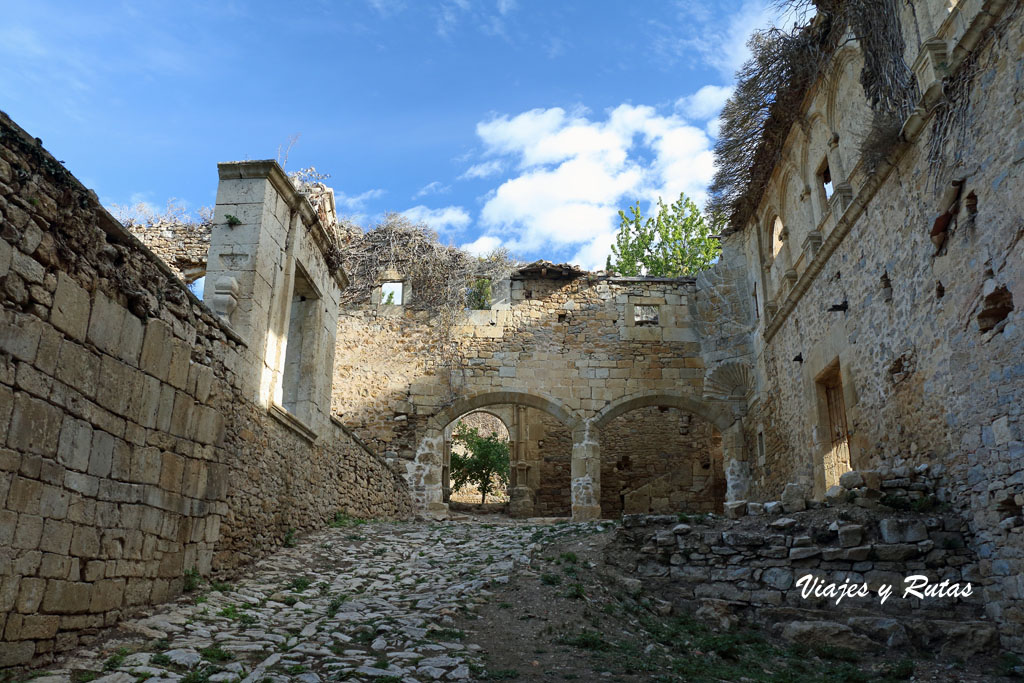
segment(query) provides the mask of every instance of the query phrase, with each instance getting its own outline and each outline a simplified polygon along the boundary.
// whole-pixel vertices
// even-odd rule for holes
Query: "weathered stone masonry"
[[[204,573],[232,568],[278,546],[289,529],[315,528],[339,510],[362,516],[402,516],[410,511],[406,485],[384,462],[356,446],[327,415],[334,323],[328,306],[316,316],[323,334],[304,346],[323,364],[302,370],[322,373],[306,383],[318,393],[294,404],[295,415],[275,398],[285,355],[280,319],[288,320],[292,283],[280,281],[299,266],[327,301],[337,300],[338,281],[329,275],[316,240],[317,225],[307,204],[272,162],[223,165],[220,214],[234,213],[249,222],[232,228],[221,222],[212,237],[221,259],[242,235],[254,236],[264,274],[278,277],[276,291],[261,290],[245,277],[244,249],[233,248],[236,281],[230,291],[236,316],[226,323],[195,299],[173,273],[99,206],[93,193],[86,190],[30,136],[0,114],[0,284],[3,294],[0,340],[0,667],[75,646],[83,635],[110,624],[134,606],[163,601],[181,589],[183,573],[193,567]],[[287,219],[287,231],[274,224],[265,208]],[[260,318],[252,312],[271,309],[279,315]]]
[[[730,475],[735,496],[744,489],[747,465],[739,421],[746,409],[746,389],[735,392],[730,380],[719,375],[746,338],[731,339],[703,321],[716,306],[703,299],[733,294],[735,274],[723,264],[714,284],[701,291],[692,279],[620,278],[585,273],[571,267],[540,263],[517,271],[506,285],[509,297],[486,311],[470,311],[452,333],[456,353],[444,356],[438,331],[426,313],[405,302],[400,306],[369,304],[346,310],[339,331],[333,407],[347,424],[408,475],[417,504],[442,510],[445,426],[473,409],[514,405],[545,412],[562,424],[572,439],[569,486],[573,519],[601,516],[601,435],[620,415],[651,406],[673,407],[696,416],[721,435],[726,480]],[[513,458],[512,506],[523,514],[556,512],[556,504],[536,506],[536,497],[545,486],[543,455],[526,448]],[[508,424],[513,442],[536,442],[525,434],[539,426],[536,416],[521,420],[527,429],[520,435]],[[721,337],[709,343],[711,367],[705,363],[701,326]],[[637,306],[657,308],[658,322],[637,322]],[[683,502],[656,495],[665,507]],[[702,505],[712,510],[717,506],[710,493]],[[534,504],[517,505],[524,497],[532,497]],[[530,485],[519,491],[519,477]],[[660,439],[658,432],[644,438]]]
[[[1020,411],[1024,403],[1024,348],[1020,312],[1024,296],[1024,70],[1024,17],[1019,2],[901,2],[900,24],[919,91],[918,107],[904,124],[900,140],[874,170],[860,149],[873,117],[859,81],[863,60],[855,40],[834,55],[828,77],[807,92],[802,119],[792,128],[754,218],[725,240],[726,251],[742,255],[749,265],[745,296],[758,302],[758,319],[751,322],[756,392],[744,435],[754,459],[751,499],[777,498],[787,482],[800,483],[806,495],[820,498],[844,470],[941,464],[948,472],[937,494],[968,520],[978,550],[980,574],[994,579],[984,598],[988,615],[1001,621],[1004,646],[1024,648],[1024,516],[1024,441]],[[832,183],[826,188],[821,170],[829,169]]]

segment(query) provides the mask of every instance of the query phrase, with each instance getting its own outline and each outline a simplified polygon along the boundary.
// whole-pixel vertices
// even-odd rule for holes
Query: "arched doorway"
[[[648,405],[621,414],[607,422],[601,431],[601,516],[614,519],[624,514],[642,513],[663,514],[682,512],[721,512],[726,493],[721,434],[714,424],[692,413],[670,406]]]
[[[573,447],[573,434],[581,423],[575,414],[550,397],[514,391],[500,391],[469,396],[438,412],[428,423],[419,442],[415,460],[407,469],[414,498],[428,510],[442,511],[446,509],[445,491],[449,477],[446,442],[452,424],[465,415],[480,411],[500,416],[508,430],[511,449],[510,514],[517,517],[542,516],[569,516],[572,510],[571,492]]]
[[[444,458],[442,469],[443,500],[447,503],[454,502],[471,504],[482,503],[503,503],[508,501],[508,492],[504,485],[490,493],[484,501],[477,487],[454,491],[451,474],[451,455],[454,450],[465,454],[465,446],[454,440],[453,436],[461,426],[476,430],[482,437],[494,434],[501,440],[510,443],[510,452],[514,447],[508,425],[511,421],[511,412],[515,406],[493,406],[486,410],[476,410],[461,416],[449,424],[444,430],[445,440]]]

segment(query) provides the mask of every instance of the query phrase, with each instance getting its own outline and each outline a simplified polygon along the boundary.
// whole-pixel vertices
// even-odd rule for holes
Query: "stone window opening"
[[[826,200],[830,199],[834,190],[832,177],[827,157],[822,164],[821,170],[819,170],[818,175],[819,182],[823,190]]]
[[[285,349],[281,380],[281,391],[279,403],[286,411],[308,421],[313,415],[313,391],[311,378],[316,374],[316,340],[320,317],[321,303],[319,294],[304,271],[296,264],[288,325],[284,342]]]
[[[490,310],[493,302],[492,280],[488,278],[477,278],[467,289],[466,305],[469,310]]]
[[[404,283],[400,281],[391,281],[382,283],[381,288],[381,292],[380,305],[390,305],[399,306],[404,305]]]
[[[779,216],[775,216],[769,226],[769,246],[771,260],[777,258],[782,250],[786,236],[786,231],[784,223]]]
[[[762,467],[766,461],[766,450],[764,434],[763,430],[759,430],[757,433],[757,442],[758,464]]]
[[[655,326],[659,325],[659,305],[638,304],[634,306],[634,326],[640,327],[647,326]]]

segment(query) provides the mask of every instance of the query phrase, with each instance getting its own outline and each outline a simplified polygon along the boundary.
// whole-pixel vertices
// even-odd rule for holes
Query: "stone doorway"
[[[842,379],[838,360],[826,369],[818,378],[819,399],[826,417],[825,426],[828,430],[828,436],[825,442],[822,467],[825,490],[839,484],[840,476],[851,469],[851,457]]]
[[[481,436],[497,435],[499,439],[509,443],[510,452],[514,451],[515,445],[506,421],[513,406],[497,407],[493,410],[478,410],[465,414],[448,425],[445,430],[444,453],[441,478],[443,500],[446,504],[453,502],[470,504],[489,503],[508,503],[508,486],[500,485],[488,496],[486,501],[482,501],[480,493],[475,487],[454,492],[451,474],[451,458],[453,449],[464,454],[466,447],[452,438],[461,425],[476,429]]]
[[[713,424],[689,412],[675,407],[650,405],[624,413],[609,422],[601,432],[601,517],[617,518],[624,514],[642,513],[721,512],[726,492],[721,433]]]

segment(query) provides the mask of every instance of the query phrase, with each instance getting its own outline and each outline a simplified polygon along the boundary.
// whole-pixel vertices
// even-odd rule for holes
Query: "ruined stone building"
[[[938,500],[966,520],[990,616],[1000,624],[1004,645],[1021,650],[1024,589],[1024,362],[1020,310],[1024,295],[1024,16],[1019,3],[979,0],[918,0],[901,4],[897,27],[913,82],[913,105],[887,144],[872,138],[878,107],[864,92],[865,55],[854,37],[841,42],[818,77],[798,88],[798,114],[761,159],[763,183],[748,189],[746,210],[733,213],[717,265],[693,278],[628,278],[540,261],[495,282],[489,310],[466,311],[446,330],[417,301],[417,286],[398,266],[377,272],[358,301],[342,302],[348,279],[330,191],[296,186],[274,161],[222,163],[213,222],[181,239],[180,225],[123,227],[34,139],[4,115],[0,120],[0,316],[0,666],[74,646],[81,631],[109,625],[135,606],[163,601],[181,590],[184,572],[227,570],[275,548],[297,531],[321,526],[337,512],[382,518],[445,513],[452,423],[475,411],[487,411],[506,426],[513,452],[510,514],[586,520],[632,512],[720,511],[789,494],[820,500],[846,470],[906,471],[928,466]],[[205,276],[202,302],[186,285]]]

